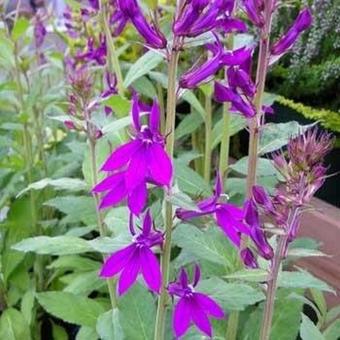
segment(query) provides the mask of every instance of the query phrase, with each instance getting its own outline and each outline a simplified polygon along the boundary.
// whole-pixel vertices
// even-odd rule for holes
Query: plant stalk
[[[95,186],[98,182],[97,173],[96,150],[96,139],[89,137],[90,153],[91,163],[92,181],[92,185]],[[93,193],[93,197],[95,201],[96,208],[97,226],[101,237],[104,237],[108,235],[108,232],[104,222],[103,216],[99,208],[100,198],[97,193]],[[115,290],[115,280],[111,279],[106,280],[108,288],[110,299],[112,309],[117,308],[117,300]],[[104,258],[105,261],[105,255]]]
[[[204,170],[204,178],[208,184],[210,181],[211,172],[212,150],[212,99],[211,94],[207,94],[205,98],[205,109],[206,113],[205,120],[205,149]]]
[[[252,192],[252,187],[256,184],[258,156],[259,139],[261,127],[263,123],[262,114],[263,99],[265,87],[266,77],[268,69],[270,49],[270,36],[272,19],[273,1],[268,1],[265,9],[266,23],[261,33],[256,79],[256,94],[254,100],[254,105],[256,110],[256,114],[249,124],[249,131],[250,135],[249,144],[249,151],[247,181],[246,187],[247,191],[247,196],[250,197]]]
[[[117,78],[117,84],[118,94],[123,97],[125,91],[123,83],[123,77],[115,45],[110,29],[107,16],[106,10],[106,6],[105,1],[101,0],[100,2],[100,8],[102,24],[103,29],[105,33],[106,40],[108,49],[108,67],[110,72],[115,74]]]
[[[230,313],[227,326],[227,331],[225,339],[228,340],[235,340],[237,335],[238,326],[239,318],[239,312],[235,311]]]
[[[163,340],[164,338],[166,316],[166,312],[169,296],[168,298],[167,288],[169,280],[171,249],[171,243],[173,224],[173,208],[171,203],[165,200],[165,239],[163,251],[161,258],[162,284],[160,296],[158,302],[157,312],[154,336],[154,340]],[[173,48],[170,57],[168,69],[168,92],[166,116],[166,128],[165,128],[167,136],[166,150],[171,160],[173,161],[175,136],[174,132],[175,128],[176,108],[176,82],[179,52],[176,48]]]
[[[289,227],[286,234],[282,236],[279,236],[278,242],[275,254],[273,260],[269,279],[268,280],[268,286],[267,288],[265,305],[261,327],[260,340],[270,340],[270,335],[274,310],[275,298],[277,287],[277,283],[282,260],[284,259],[287,246],[288,237],[290,230],[291,226],[293,226],[298,215],[298,208],[295,208],[291,215],[290,220],[288,224]]]

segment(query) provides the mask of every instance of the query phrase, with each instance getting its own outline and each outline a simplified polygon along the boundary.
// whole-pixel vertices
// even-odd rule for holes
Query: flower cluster
[[[147,200],[147,183],[159,186],[169,186],[172,178],[172,164],[164,148],[165,139],[159,132],[160,109],[156,99],[151,109],[145,108],[150,111],[148,125],[141,125],[141,113],[144,108],[137,95],[133,97],[132,114],[135,131],[135,136],[133,140],[119,147],[111,154],[100,170],[111,173],[92,190],[95,192],[107,192],[101,202],[100,208],[104,208],[118,204],[127,197],[129,209],[136,215],[139,215],[144,208]]]

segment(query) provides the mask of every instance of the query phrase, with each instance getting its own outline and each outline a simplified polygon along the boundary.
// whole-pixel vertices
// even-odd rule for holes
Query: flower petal
[[[138,186],[145,180],[147,173],[147,165],[146,152],[145,147],[143,147],[139,149],[139,150],[131,159],[129,166],[126,172],[125,179],[126,186],[129,191],[134,189]]]
[[[202,310],[199,304],[199,303],[196,299],[196,295],[195,293],[195,298],[191,300],[192,304],[191,305],[191,318],[194,323],[198,328],[200,330],[205,334],[210,337],[212,337],[212,328],[209,320],[206,314],[203,309]]]
[[[155,291],[153,292],[159,293],[161,285],[161,275],[160,266],[157,258],[153,252],[148,248],[145,247],[140,250],[140,257],[142,274],[145,281],[150,290]]]
[[[128,197],[128,206],[131,212],[135,214],[135,215],[139,215],[142,211],[146,203],[148,194],[145,181],[141,183],[141,184],[136,187],[133,191],[131,191]]]
[[[216,318],[224,318],[225,314],[221,307],[212,299],[208,296],[204,294],[200,293],[195,293],[195,298],[200,307],[205,311],[205,312],[210,314]]]
[[[137,151],[140,146],[141,145],[139,140],[135,140],[121,146],[117,148],[105,162],[101,168],[101,170],[106,171],[113,171],[118,169],[127,164],[132,156]]]
[[[137,278],[140,268],[141,264],[140,263],[140,254],[139,249],[136,249],[134,253],[130,258],[120,276],[118,287],[118,291],[119,295],[123,294],[133,285]]]
[[[123,180],[124,182],[124,172],[120,172],[113,175],[109,176],[96,185],[92,190],[94,192],[101,192],[110,190],[114,190]]]
[[[161,145],[157,143],[155,143],[149,148],[148,152],[149,164],[148,164],[150,176],[157,184],[169,186],[171,181],[173,169],[172,171],[172,165],[169,157]]]
[[[174,332],[176,336],[176,338],[178,338],[185,334],[185,333],[188,329],[190,325],[191,310],[188,299],[182,298],[181,298],[176,305],[174,309],[173,319],[172,322]]]
[[[100,274],[101,277],[106,278],[112,277],[122,270],[126,264],[129,260],[135,249],[135,244],[132,244],[116,252],[106,259],[101,269]]]
[[[234,227],[232,223],[230,223],[229,216],[222,210],[224,209],[219,209],[216,211],[216,215],[217,223],[222,229],[226,235],[233,244],[239,248],[240,246],[240,240],[241,242],[240,234]]]
[[[152,107],[150,114],[149,125],[151,131],[156,133],[159,131],[160,117],[160,108],[158,103],[156,99],[154,99]]]
[[[127,194],[127,192],[124,181],[121,181],[116,187],[105,195],[101,201],[99,208],[102,209],[118,204],[120,201],[124,199]]]

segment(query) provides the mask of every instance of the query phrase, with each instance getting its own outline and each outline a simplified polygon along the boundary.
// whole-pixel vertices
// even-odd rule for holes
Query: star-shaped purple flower
[[[184,335],[190,327],[191,322],[195,324],[199,330],[209,337],[212,337],[212,328],[210,323],[209,316],[219,319],[225,318],[225,314],[222,309],[215,301],[205,294],[195,291],[195,288],[199,281],[200,277],[200,270],[198,266],[195,266],[194,278],[192,283],[189,283],[188,275],[185,269],[181,269],[178,280],[169,284],[168,289],[170,295],[180,297],[174,308],[173,318],[172,322],[175,335],[178,338]]]
[[[118,284],[118,291],[119,295],[124,294],[136,282],[139,273],[142,275],[145,282],[149,289],[155,293],[159,293],[161,285],[161,274],[159,262],[156,256],[151,249],[156,246],[162,247],[163,241],[163,233],[152,228],[153,222],[149,211],[147,211],[144,217],[143,226],[139,234],[137,234],[133,224],[132,214],[130,218],[130,231],[133,238],[133,243],[122,249],[116,252],[107,258],[101,269],[100,276],[103,278],[110,278],[120,273]]]
[[[142,125],[140,116],[142,106],[136,94],[134,96],[132,110],[132,116],[136,134],[133,140],[120,146],[111,154],[100,170],[110,172],[110,175],[94,187],[93,192],[107,192],[101,201],[100,208],[105,208],[117,204],[125,198],[127,198],[130,211],[137,215],[143,210],[147,200],[147,182],[159,186],[170,186],[173,171],[171,161],[164,149],[165,139],[159,132],[160,114],[159,105],[155,99],[149,115],[149,121],[148,125]]]

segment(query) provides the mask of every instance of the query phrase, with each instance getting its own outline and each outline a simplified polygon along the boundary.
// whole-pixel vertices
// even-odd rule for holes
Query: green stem
[[[225,103],[223,107],[223,116],[222,135],[220,151],[220,155],[219,172],[223,179],[224,179],[228,169],[229,164],[229,160],[230,138],[230,127],[231,115],[229,111],[230,105],[229,103]]]
[[[268,285],[266,293],[266,298],[265,305],[261,327],[260,340],[269,340],[271,331],[272,322],[274,311],[275,298],[277,287],[277,283],[280,269],[282,261],[284,258],[287,247],[288,235],[290,234],[290,230],[295,223],[298,217],[299,209],[295,208],[291,213],[289,218],[288,227],[285,235],[279,237],[277,246],[273,260],[271,268],[270,276],[267,282]]]
[[[205,120],[205,149],[204,170],[204,178],[208,184],[210,181],[211,172],[212,150],[212,101],[211,94],[207,94],[205,98],[205,109],[206,113]]]
[[[92,186],[95,186],[98,182],[97,174],[96,151],[96,139],[89,137],[90,152],[91,162]],[[96,208],[97,224],[98,229],[101,237],[104,237],[108,235],[108,231],[106,227],[102,213],[99,209],[100,198],[97,193],[93,193],[93,197],[95,201]],[[109,279],[105,282],[107,282],[111,305],[112,309],[117,308],[117,300],[115,290],[115,283],[113,279]],[[105,255],[104,258],[105,261]]]
[[[228,340],[235,340],[237,335],[238,326],[239,316],[239,312],[235,311],[233,312],[231,312],[228,319],[227,330],[226,336],[225,339]]]
[[[169,280],[171,249],[171,243],[173,224],[173,208],[171,203],[165,200],[165,239],[163,251],[161,258],[162,282],[161,292],[159,297],[158,304],[155,328],[154,337],[155,340],[160,340],[164,339],[166,315],[166,311],[169,298],[167,292],[167,288]],[[166,150],[171,160],[173,160],[175,135],[174,132],[175,128],[176,108],[176,85],[177,69],[179,56],[179,52],[177,49],[173,49],[171,53],[168,69],[168,89],[166,125],[166,132],[168,136],[166,146]]]
[[[125,91],[123,83],[123,77],[119,61],[117,54],[115,45],[110,29],[107,16],[106,10],[106,6],[103,0],[100,0],[100,7],[102,24],[103,30],[104,30],[108,48],[108,63],[109,71],[116,74],[117,80],[117,86],[119,95],[123,96]]]

